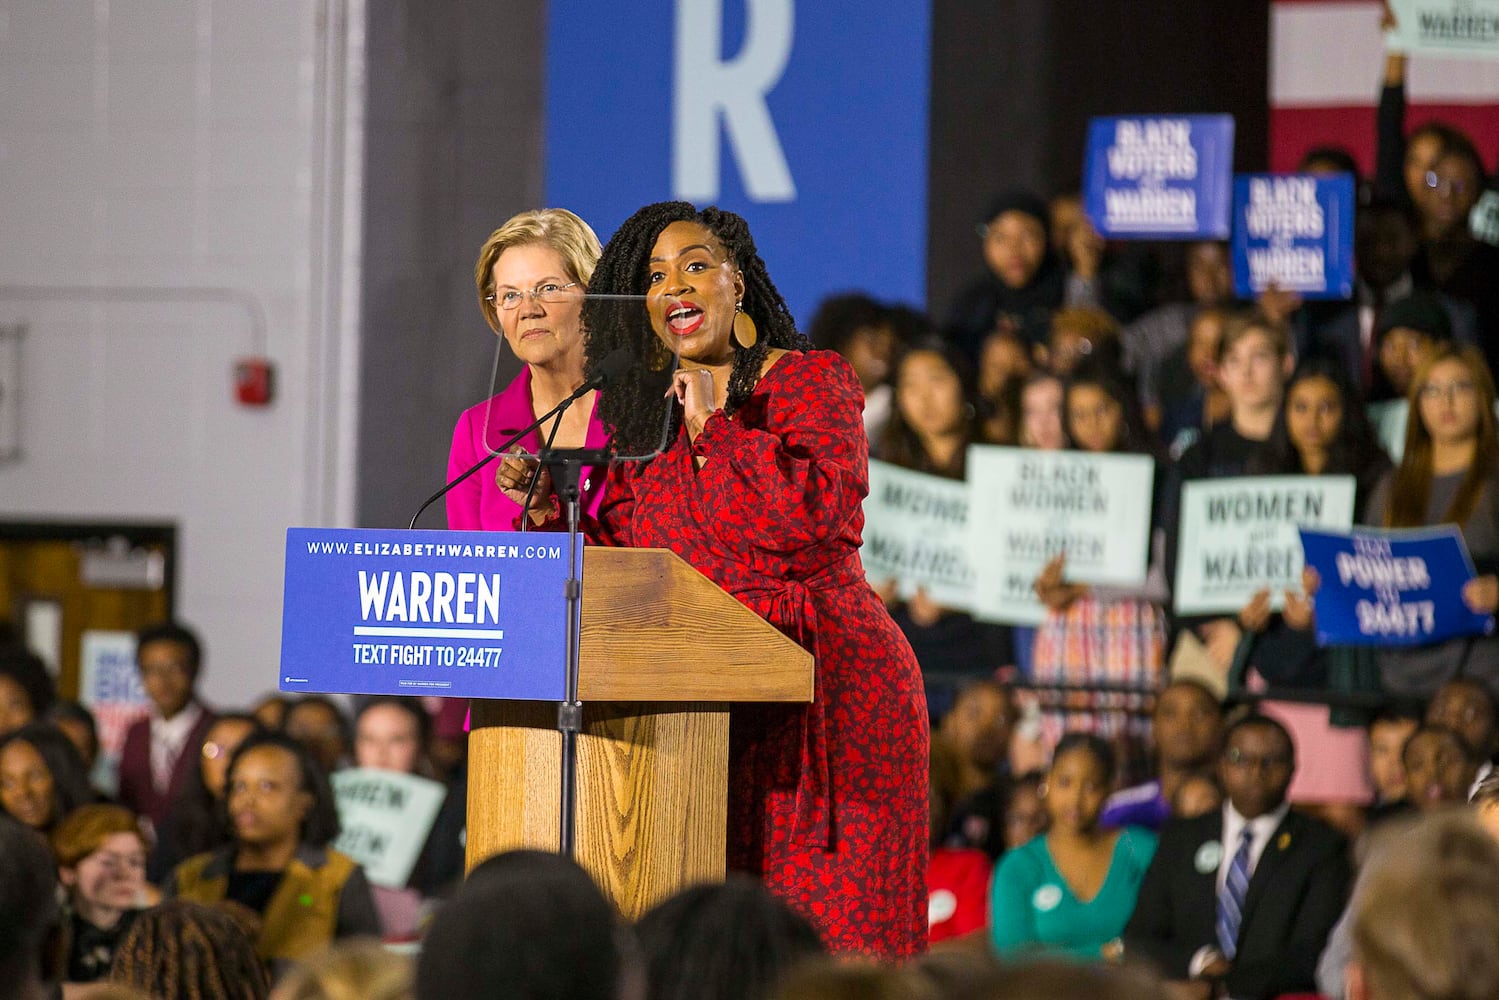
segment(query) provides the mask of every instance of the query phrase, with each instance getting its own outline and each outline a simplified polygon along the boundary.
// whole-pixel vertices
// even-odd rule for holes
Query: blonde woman
[[[563,209],[544,209],[515,215],[484,240],[476,266],[475,279],[484,319],[523,364],[520,373],[497,395],[466,410],[458,420],[449,457],[448,476],[451,480],[566,398],[584,382],[584,351],[581,316],[584,294],[601,250],[597,235],[581,218]],[[514,530],[525,492],[502,488],[495,479],[505,463],[470,477],[445,495],[449,528],[465,530]],[[566,411],[552,444],[559,448],[604,448],[608,433],[595,414],[596,392],[587,393]],[[582,480],[583,511],[593,515],[603,495],[604,470],[585,470]],[[527,453],[536,454],[551,429],[550,421],[541,432],[532,431],[516,444]]]

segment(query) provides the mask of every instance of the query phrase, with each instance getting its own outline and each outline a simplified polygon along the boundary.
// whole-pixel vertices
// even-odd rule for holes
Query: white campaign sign
[[[1346,529],[1352,526],[1356,480],[1351,476],[1269,476],[1221,478],[1189,482],[1183,485],[1174,606],[1180,614],[1236,614],[1262,589],[1269,588],[1274,609],[1282,606],[1284,589],[1299,589],[1303,555],[1297,527]]]
[[[876,586],[894,578],[901,598],[910,598],[920,586],[935,602],[952,609],[969,610],[973,596],[973,574],[967,553],[969,492],[966,483],[910,470],[872,459],[869,464],[869,493],[864,502],[865,523],[861,558],[869,581]]]
[[[1386,47],[1393,51],[1414,52],[1430,55],[1470,58],[1499,58],[1499,0],[1388,0],[1397,26],[1386,34]]]
[[[1075,582],[1129,586],[1144,583],[1147,570],[1154,462],[1147,456],[976,446],[969,448],[967,462],[970,491],[969,549],[975,577],[974,616],[987,620],[1023,625],[1039,625],[1047,614],[1032,590],[1034,579],[1054,555],[1066,551],[1066,578]]]
[[[439,782],[422,777],[383,770],[355,768],[336,772],[331,777],[342,832],[332,845],[362,865],[371,884],[394,889],[405,888],[445,798],[447,788]]]

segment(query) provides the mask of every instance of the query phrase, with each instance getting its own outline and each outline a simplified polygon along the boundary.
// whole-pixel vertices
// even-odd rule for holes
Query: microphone
[[[599,364],[595,374],[555,406],[495,448],[424,501],[410,520],[407,530],[413,530],[422,513],[435,502],[523,438],[552,418],[558,417],[574,402],[591,391],[604,388],[611,382],[617,380],[633,366],[633,357],[627,349],[620,347],[610,352]]]

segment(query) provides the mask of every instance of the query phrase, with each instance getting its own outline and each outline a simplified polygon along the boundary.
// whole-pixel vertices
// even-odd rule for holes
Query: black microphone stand
[[[532,432],[538,429],[548,420],[556,416],[557,422],[548,439],[548,447],[555,437],[557,426],[560,426],[561,415],[576,401],[577,396],[591,388],[587,386],[577,394],[570,396],[517,432],[500,445],[490,449],[488,453],[477,462],[445,485],[421,504],[408,524],[408,530],[414,530],[417,521],[427,508]],[[523,526],[527,519],[522,517]]]

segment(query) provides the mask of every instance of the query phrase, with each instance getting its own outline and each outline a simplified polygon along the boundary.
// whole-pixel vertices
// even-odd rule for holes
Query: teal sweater
[[[1134,908],[1140,884],[1156,850],[1157,835],[1138,826],[1121,829],[1107,876],[1096,896],[1086,904],[1076,897],[1058,871],[1049,852],[1044,834],[1003,855],[991,883],[991,936],[996,951],[1004,958],[1027,952],[1086,959],[1099,959],[1104,945],[1120,936]]]

